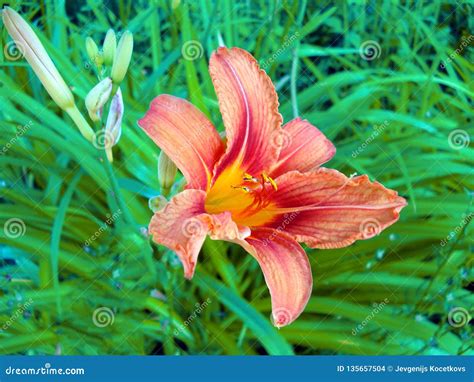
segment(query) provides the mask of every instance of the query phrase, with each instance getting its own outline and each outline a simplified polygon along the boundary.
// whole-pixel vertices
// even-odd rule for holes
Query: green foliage
[[[0,231],[0,353],[6,354],[303,354],[470,354],[471,327],[449,324],[454,307],[472,311],[472,229],[473,148],[468,144],[473,125],[472,48],[462,43],[473,40],[473,3],[460,1],[402,2],[351,2],[263,1],[121,1],[113,2],[77,2],[43,1],[40,6],[23,0],[9,3],[32,23],[86,116],[83,100],[96,81],[85,51],[84,38],[102,39],[109,28],[133,31],[136,46],[128,74],[122,85],[125,107],[122,139],[115,148],[113,165],[79,133],[70,119],[55,106],[23,59],[4,53],[0,74],[0,165],[0,221],[3,225],[15,218],[23,235],[16,237],[5,229]],[[151,217],[147,198],[158,195],[157,164],[159,150],[135,124],[156,94],[167,93],[189,99],[208,115],[222,131],[221,118],[207,68],[207,59],[222,39],[227,46],[240,46],[255,55],[276,85],[285,122],[298,113],[319,127],[336,145],[338,152],[328,166],[347,173],[365,173],[403,195],[410,201],[399,222],[376,237],[339,250],[307,250],[314,274],[314,292],[304,313],[294,324],[278,330],[271,325],[269,295],[258,264],[237,246],[206,240],[193,281],[185,280],[175,254],[152,243],[143,231]],[[10,40],[2,27],[2,45],[6,48]],[[184,51],[194,39],[196,51]],[[360,50],[369,43],[375,50]]]

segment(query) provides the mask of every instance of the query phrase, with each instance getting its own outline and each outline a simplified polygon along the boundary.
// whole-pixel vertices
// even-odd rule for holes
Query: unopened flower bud
[[[111,77],[114,85],[119,85],[123,80],[125,76],[129,66],[132,54],[133,48],[133,34],[129,31],[125,31],[119,41],[115,54],[111,71]]]
[[[148,204],[149,207],[154,213],[159,211],[162,210],[167,203],[167,199],[163,196],[162,195],[158,195],[149,199]]]
[[[103,45],[103,54],[104,64],[108,66],[110,66],[113,64],[114,58],[116,51],[116,37],[115,33],[113,29],[109,29],[107,32]]]
[[[105,104],[108,100],[110,96],[112,89],[112,80],[109,78],[105,78],[92,88],[86,97],[85,102],[86,107],[88,111],[90,118],[94,121],[100,121],[102,114],[102,109]]]
[[[112,99],[108,115],[105,129],[106,135],[110,138],[111,146],[114,146],[119,141],[121,134],[122,128],[121,130],[122,119],[124,111],[124,106],[120,87],[117,92]]]
[[[117,92],[113,97],[110,106],[106,124],[104,131],[104,146],[106,153],[109,162],[113,162],[113,156],[112,147],[117,144],[120,138],[122,129],[121,127],[123,114],[124,112],[124,106],[120,87]]]
[[[98,47],[94,40],[90,37],[86,37],[86,48],[87,54],[89,58],[96,66],[100,66],[103,62],[103,58],[100,52],[99,51]]]
[[[66,111],[76,124],[83,136],[90,140],[93,138],[93,131],[75,105],[72,93],[60,74],[38,38],[33,30],[23,18],[15,11],[9,7],[5,7],[2,12],[3,22],[10,35],[17,45],[27,61],[48,93],[56,104],[62,109]]]
[[[61,76],[38,38],[33,30],[17,12],[7,6],[2,13],[4,25],[37,76],[47,91],[56,103],[63,109],[73,106],[74,102],[73,95]]]
[[[177,168],[175,164],[171,160],[162,150],[158,160],[158,177],[161,189],[164,194],[167,194],[169,190],[170,190],[174,183],[177,172]]]

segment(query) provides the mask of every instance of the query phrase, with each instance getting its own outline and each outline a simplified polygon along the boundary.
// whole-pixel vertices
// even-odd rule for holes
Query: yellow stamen
[[[236,189],[240,189],[244,191],[245,193],[249,193],[251,191],[248,187],[244,186],[235,186],[231,185],[231,188]]]
[[[243,180],[246,181],[254,182],[254,183],[258,182],[258,180],[250,174],[246,173],[245,173],[243,177]]]
[[[272,187],[273,187],[276,192],[278,188],[277,185],[277,183],[270,177],[264,172],[263,174],[262,172],[262,178],[265,184],[266,183],[270,183]]]
[[[266,173],[262,173],[257,177],[243,171],[239,172],[239,167],[226,169],[211,188],[206,198],[205,208],[208,213],[217,214],[226,211],[230,212],[234,221],[239,224],[247,226],[261,226],[273,219],[275,215],[272,211],[276,208],[272,195],[277,189],[277,183],[270,177]]]

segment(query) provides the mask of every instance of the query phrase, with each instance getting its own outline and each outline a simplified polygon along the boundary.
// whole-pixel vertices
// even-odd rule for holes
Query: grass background
[[[3,49],[0,76],[0,203],[0,321],[0,352],[4,354],[314,354],[473,354],[471,326],[453,322],[453,312],[472,311],[472,200],[474,151],[470,142],[473,131],[473,3],[469,1],[232,1],[228,0],[164,1],[69,1],[8,1],[32,24],[75,95],[77,103],[85,113],[83,99],[96,80],[86,56],[84,42],[86,35],[101,43],[108,28],[133,31],[135,47],[130,70],[122,86],[126,106],[122,137],[115,149],[113,167],[103,160],[103,154],[82,138],[69,118],[54,105],[22,57],[9,57]],[[193,281],[185,281],[175,254],[151,243],[143,231],[152,216],[147,199],[160,193],[157,177],[158,149],[135,124],[156,94],[168,93],[192,100],[222,131],[222,122],[207,68],[208,58],[220,42],[248,50],[259,60],[276,85],[285,122],[299,115],[315,124],[337,145],[337,155],[326,165],[347,173],[365,173],[409,199],[398,223],[378,236],[340,250],[307,250],[314,274],[314,292],[304,314],[293,324],[277,331],[271,324],[269,295],[257,263],[237,246],[206,240]],[[6,228],[10,219],[18,219],[20,233],[14,237]],[[2,47],[11,46],[2,26]],[[84,243],[94,235],[98,236],[88,247]]]

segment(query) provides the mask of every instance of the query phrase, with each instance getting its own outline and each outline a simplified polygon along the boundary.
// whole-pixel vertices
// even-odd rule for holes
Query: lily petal
[[[214,179],[217,179],[222,172],[230,167],[240,172],[247,172],[253,174],[259,174],[264,171],[268,171],[277,159],[280,148],[271,141],[281,128],[282,118],[278,111],[278,98],[271,80],[259,66],[255,59],[247,52],[238,48],[227,49],[221,46],[211,57],[209,67],[210,74],[219,100],[220,109],[225,127],[228,145],[225,155],[216,167]]]
[[[176,253],[183,265],[185,277],[189,279],[193,276],[199,252],[206,237],[208,230],[204,223],[197,217],[204,212],[204,206],[205,192],[200,190],[185,190],[178,194],[162,209],[154,214],[149,226],[149,231],[153,239],[156,243],[161,244],[176,252]]]
[[[217,132],[212,124],[203,113],[190,103],[182,99],[169,95],[160,95],[153,100],[146,115],[137,122],[153,140],[167,155],[176,165],[180,169],[187,181],[187,188],[206,190],[211,180],[212,169],[224,151],[223,144]]]
[[[287,234],[271,229],[261,228],[252,231],[252,235],[246,239],[244,247],[258,262],[262,270],[271,295],[273,324],[278,328],[292,323],[303,311],[311,295],[313,280],[309,262],[306,254],[300,245]]]
[[[278,190],[272,196],[275,205],[269,213],[278,213],[272,222],[268,225],[289,234],[299,242],[303,242],[314,248],[339,248],[347,246],[357,240],[371,238],[398,220],[400,211],[407,204],[404,198],[398,196],[397,192],[386,188],[378,182],[371,182],[366,175],[350,178],[335,170],[320,168],[316,171],[305,173],[294,171],[285,174],[277,178]]]
[[[163,208],[155,212],[149,226],[149,232],[156,243],[161,244],[176,252],[183,265],[185,277],[189,279],[193,277],[199,253],[207,235],[216,240],[225,240],[239,243],[250,235],[250,230],[246,227],[240,227],[232,221],[230,212],[213,215],[205,214],[204,207],[205,192],[201,190],[185,190],[178,194]]]
[[[124,105],[120,87],[117,91],[113,97],[110,106],[105,129],[106,137],[109,141],[109,147],[113,146],[117,144],[120,138],[122,131],[122,120],[124,112]]]
[[[309,122],[300,118],[296,118],[284,125],[277,142],[281,147],[281,151],[277,162],[271,172],[272,177],[276,177],[289,171],[296,170],[302,172],[306,172],[315,169],[328,161],[335,155],[336,149],[332,143],[326,138],[324,134]]]

